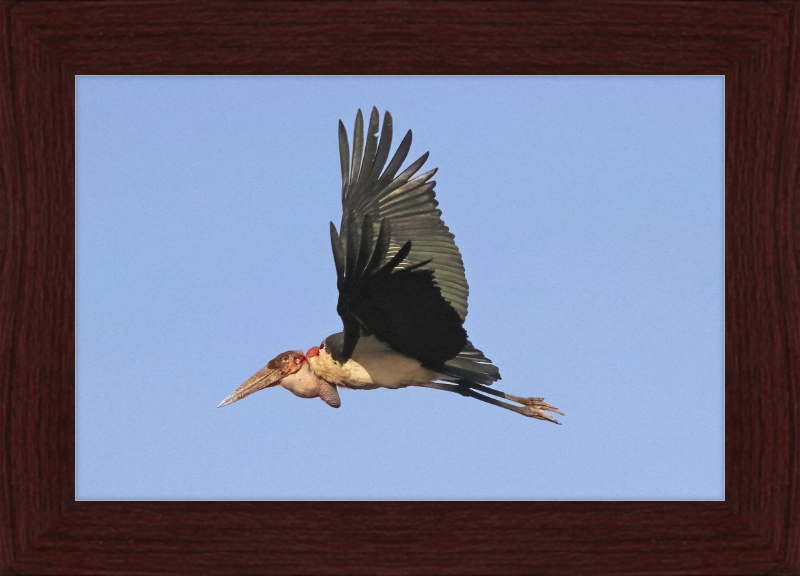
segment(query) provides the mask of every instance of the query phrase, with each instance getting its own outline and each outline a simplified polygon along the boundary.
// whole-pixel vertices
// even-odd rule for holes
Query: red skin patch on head
[[[319,355],[319,347],[314,347],[310,348],[306,354],[306,358],[310,359],[311,358]]]

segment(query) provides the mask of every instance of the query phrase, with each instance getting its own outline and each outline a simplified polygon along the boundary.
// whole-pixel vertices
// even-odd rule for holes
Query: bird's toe
[[[553,416],[544,411],[553,412],[561,415],[565,415],[555,407],[548,404],[541,398],[532,397],[524,399],[522,403],[525,405],[523,414],[526,416],[538,419],[549,421],[558,424],[560,424]]]

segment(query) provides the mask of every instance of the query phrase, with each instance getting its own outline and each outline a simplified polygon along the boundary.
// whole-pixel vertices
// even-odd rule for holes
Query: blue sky
[[[79,77],[77,82],[76,263],[77,302],[76,499],[551,499],[555,500],[724,499],[724,78],[718,77]],[[472,340],[502,371],[497,389],[520,396],[542,396],[565,413],[558,427],[450,393],[426,389],[342,391],[340,410],[278,388],[264,390],[223,409],[216,405],[275,355],[290,349],[307,349],[341,328],[327,222],[341,220],[337,123],[342,118],[350,136],[358,107],[367,115],[373,105],[394,115],[394,149],[408,128],[414,136],[407,164],[430,150],[426,168],[438,167],[436,191],[440,207],[462,253],[471,293],[466,327]]]

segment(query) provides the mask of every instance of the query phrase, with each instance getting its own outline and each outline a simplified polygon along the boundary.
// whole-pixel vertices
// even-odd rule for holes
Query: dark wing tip
[[[337,279],[342,279],[344,275],[345,263],[340,241],[336,228],[333,222],[330,222],[330,229],[331,243],[335,266],[337,275]]]

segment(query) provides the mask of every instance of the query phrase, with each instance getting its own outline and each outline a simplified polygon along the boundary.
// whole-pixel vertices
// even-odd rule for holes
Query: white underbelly
[[[365,389],[380,388],[399,388],[411,385],[430,382],[443,378],[440,374],[422,367],[419,361],[396,352],[372,336],[360,338],[351,358],[343,365],[313,367],[325,379],[325,367],[339,373],[330,375],[346,387]],[[333,362],[329,355],[325,358],[319,358],[326,365]]]

